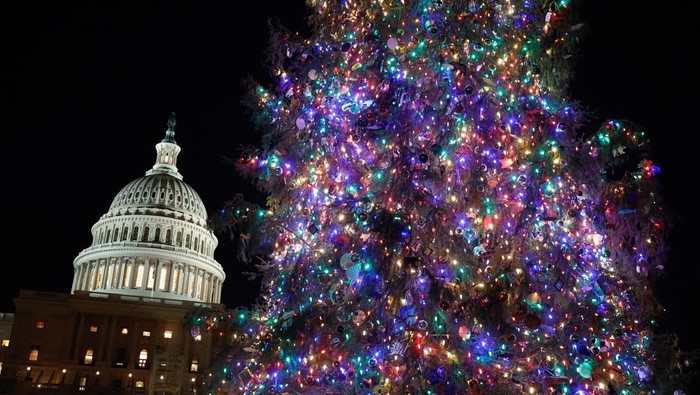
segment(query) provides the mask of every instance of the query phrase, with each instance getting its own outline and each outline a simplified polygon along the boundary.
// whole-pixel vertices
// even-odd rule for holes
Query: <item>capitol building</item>
[[[194,189],[184,181],[176,163],[182,148],[175,141],[175,114],[168,121],[164,138],[155,145],[155,164],[141,176],[128,183],[115,195],[109,208],[91,227],[92,243],[79,253],[72,264],[74,272],[70,294],[24,290],[14,299],[15,308],[8,342],[0,354],[0,394],[119,394],[134,393],[170,395],[194,394],[207,379],[206,371],[213,365],[216,339],[209,334],[191,333],[188,324],[197,308],[225,313],[225,306],[220,302],[222,286],[226,276],[222,267],[213,257],[219,241],[207,224],[207,212],[203,201]]]

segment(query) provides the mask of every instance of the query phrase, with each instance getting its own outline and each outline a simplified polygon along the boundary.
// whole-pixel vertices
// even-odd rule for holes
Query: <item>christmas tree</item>
[[[578,43],[585,30],[569,0],[412,0],[332,1],[308,0],[310,33],[308,38],[275,25],[271,32],[269,64],[275,84],[250,82],[249,109],[262,137],[260,146],[244,150],[236,166],[269,197],[264,208],[236,196],[214,219],[219,229],[227,229],[242,243],[241,260],[255,266],[261,285],[259,301],[251,308],[239,308],[226,315],[202,310],[192,318],[192,333],[219,332],[219,364],[205,383],[211,393],[254,394],[636,394],[667,390],[680,382],[674,342],[657,335],[656,320],[663,310],[654,295],[654,280],[663,273],[667,250],[666,239],[671,221],[659,192],[660,169],[651,157],[650,144],[642,128],[629,121],[611,119],[587,129],[587,114],[567,95]]]

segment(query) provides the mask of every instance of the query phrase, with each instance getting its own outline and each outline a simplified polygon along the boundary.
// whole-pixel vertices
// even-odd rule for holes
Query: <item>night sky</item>
[[[210,213],[239,191],[253,201],[265,202],[249,181],[238,176],[224,158],[236,158],[241,144],[258,144],[259,137],[240,106],[241,80],[247,73],[262,82],[271,78],[263,62],[268,36],[267,18],[276,18],[293,31],[305,32],[307,8],[298,0],[283,7],[273,2],[247,2],[243,8],[236,2],[4,2],[0,7],[0,130],[3,177],[4,270],[0,275],[0,311],[13,312],[12,298],[22,289],[59,292],[70,292],[73,259],[91,243],[91,227],[108,209],[116,193],[129,182],[146,174],[155,161],[155,145],[163,139],[171,111],[177,113],[176,141],[182,148],[177,165],[185,181],[199,193]],[[570,95],[594,116],[589,131],[608,118],[627,119],[644,127],[652,141],[654,157],[662,170],[663,198],[680,219],[671,232],[667,275],[657,283],[659,298],[668,312],[661,325],[678,333],[684,348],[698,348],[698,284],[700,277],[697,246],[697,116],[700,106],[697,96],[699,64],[693,56],[700,44],[698,3],[676,2],[668,6],[621,0],[608,2],[590,1],[579,8],[587,32],[581,44]],[[251,269],[235,261],[235,245],[222,233],[215,256],[227,272],[222,301],[229,307],[252,304],[258,288],[237,273]]]

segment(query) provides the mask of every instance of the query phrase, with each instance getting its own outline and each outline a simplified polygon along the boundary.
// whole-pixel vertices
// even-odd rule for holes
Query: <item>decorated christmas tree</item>
[[[643,129],[629,121],[610,119],[590,129],[586,114],[567,94],[584,25],[577,20],[575,5],[567,0],[411,0],[331,1],[309,0],[309,37],[272,26],[269,63],[274,85],[250,81],[249,109],[261,136],[261,145],[243,151],[236,167],[269,197],[264,208],[238,195],[214,218],[219,229],[229,231],[242,243],[241,260],[252,266],[262,285],[258,302],[251,308],[239,308],[225,315],[202,310],[192,318],[192,332],[213,331],[219,334],[219,362],[204,385],[210,393],[253,394],[635,394],[665,391],[680,383],[674,342],[657,335],[656,321],[663,310],[654,295],[654,281],[664,270],[670,217],[659,194],[660,169],[651,157],[650,146]]]

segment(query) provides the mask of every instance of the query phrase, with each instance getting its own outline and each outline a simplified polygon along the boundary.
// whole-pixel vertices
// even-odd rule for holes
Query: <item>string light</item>
[[[579,30],[568,2],[531,0],[311,1],[315,31],[305,40],[294,34],[276,37],[280,63],[275,65],[277,86],[251,86],[249,100],[267,145],[244,153],[237,167],[271,196],[265,209],[238,200],[217,219],[228,230],[234,229],[253,240],[262,262],[262,302],[252,310],[215,322],[203,315],[192,325],[202,329],[224,327],[234,334],[226,338],[248,351],[228,354],[224,366],[243,372],[237,380],[222,380],[246,394],[262,394],[269,389],[305,393],[469,393],[486,387],[493,392],[604,394],[610,386],[625,394],[651,390],[649,337],[655,312],[644,303],[651,295],[647,286],[663,258],[666,225],[656,177],[661,170],[648,156],[643,130],[628,121],[611,120],[592,133],[583,133],[584,114],[567,96],[566,81]]]

